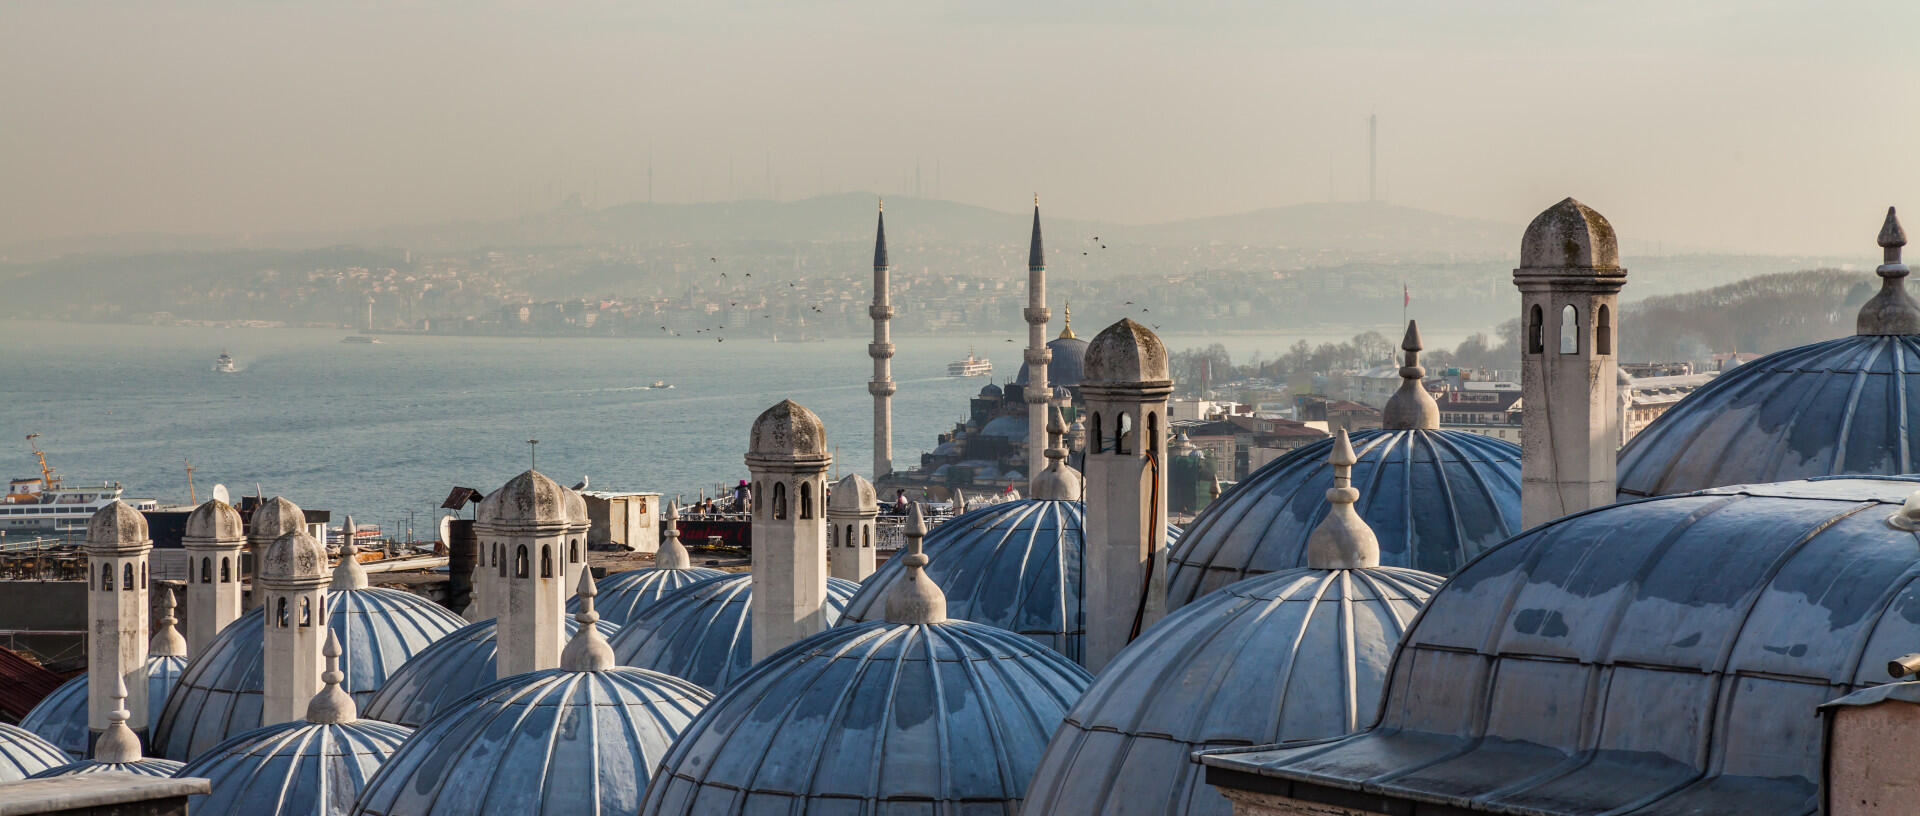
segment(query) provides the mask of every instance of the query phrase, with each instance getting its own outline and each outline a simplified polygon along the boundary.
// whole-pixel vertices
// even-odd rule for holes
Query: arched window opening
[[[541,549],[541,578],[549,578],[553,577],[553,564],[551,547],[548,545],[543,545]]]
[[[569,557],[569,563],[579,563],[581,559],[578,540],[576,539],[570,544]]]
[[[811,481],[802,481],[799,486],[800,519],[813,519],[813,509]]]
[[[520,578],[525,578],[529,577],[530,564],[528,551],[526,545],[520,545],[516,551],[514,569],[515,577]]]
[[[1123,411],[1117,416],[1113,444],[1114,454],[1130,454],[1132,443],[1130,438],[1133,431],[1131,416]]]
[[[112,591],[113,587],[113,580],[111,564],[101,566],[101,584],[100,589],[103,591]]]
[[[869,548],[873,546],[872,537],[872,525],[862,525],[862,546]]]
[[[785,487],[783,482],[776,482],[773,487],[771,506],[771,517],[775,520],[785,520],[787,516],[787,500]]]
[[[505,579],[508,575],[508,560],[504,553],[504,544],[496,542],[494,545],[495,564],[497,569],[497,576]]]
[[[143,591],[148,588],[148,565],[143,562],[141,566],[140,577],[140,587]]]
[[[1527,328],[1527,348],[1529,353],[1539,354],[1544,352],[1544,320],[1542,307],[1537,304],[1532,307],[1529,317]]]
[[[1559,353],[1564,354],[1579,354],[1580,334],[1577,312],[1574,306],[1568,305],[1561,310],[1561,323],[1559,339]]]
[[[1595,322],[1595,336],[1594,347],[1596,355],[1609,355],[1613,354],[1612,345],[1612,331],[1610,309],[1606,304],[1601,304],[1597,312]]]
[[[228,557],[223,556],[221,560],[220,575],[220,579],[221,583],[231,583],[232,579],[231,568],[231,563]]]
[[[134,579],[132,563],[128,563],[123,566],[122,589],[126,591],[130,591],[134,589]]]
[[[1103,434],[1102,417],[1096,411],[1091,418],[1089,438],[1092,442],[1092,453],[1105,453],[1105,439]]]
[[[310,607],[309,599],[303,596],[299,599],[298,608],[298,625],[303,628],[310,627],[312,623],[312,611]]]
[[[494,566],[498,566],[500,562],[500,545],[497,541],[490,546],[490,555],[491,561],[490,565]]]
[[[278,599],[276,606],[276,626],[279,628],[287,628],[290,624],[286,599],[283,597]]]
[[[828,547],[834,547],[839,546],[838,535],[839,537],[838,528],[830,524],[827,529],[828,541]]]
[[[212,572],[212,561],[211,557],[205,557],[202,562],[199,577],[199,583],[206,584],[213,583]]]

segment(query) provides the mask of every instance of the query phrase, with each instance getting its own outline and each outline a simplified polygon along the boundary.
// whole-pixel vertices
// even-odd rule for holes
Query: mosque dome
[[[239,541],[245,538],[246,530],[239,513],[228,503],[214,498],[197,506],[189,515],[184,526],[183,538],[207,541]]]
[[[761,413],[753,424],[750,439],[750,455],[783,457],[794,456],[827,456],[825,429],[822,422],[813,412],[790,400],[784,400]]]
[[[1285,779],[1314,778],[1316,784],[1479,811],[1531,812],[1547,801],[1555,813],[1815,813],[1822,771],[1819,704],[1888,679],[1885,666],[1920,643],[1920,553],[1904,503],[1920,485],[1915,479],[1822,478],[1806,481],[1724,488],[1624,503],[1577,513],[1526,531],[1467,565],[1433,596],[1400,645],[1375,729],[1348,738],[1308,746],[1207,757],[1208,763]]]
[[[363,708],[365,717],[412,727],[418,727],[478,689],[497,680],[497,619],[489,618],[465,626],[439,639],[416,653],[388,677],[379,690]],[[619,630],[619,625],[601,619],[595,625],[605,637],[612,638]],[[570,615],[563,619],[566,636],[573,637],[580,624]]]
[[[999,416],[989,421],[980,431],[980,436],[997,437],[1008,439],[1024,440],[1027,432],[1027,419],[1023,416]]]
[[[68,680],[37,704],[20,722],[20,726],[54,744],[75,760],[86,759],[89,739],[88,674],[82,673]],[[170,655],[150,655],[147,661],[148,677],[148,713],[147,732],[150,736],[156,734],[164,702],[189,662],[185,657]]]
[[[595,623],[598,619],[589,602],[575,618],[580,624],[562,654],[560,667],[507,677],[484,687],[427,722],[382,768],[362,794],[353,813],[369,816],[486,816],[490,814],[624,814],[637,812],[653,771],[672,742],[712,698],[708,691],[677,677],[617,665]],[[583,593],[590,599],[594,593],[590,578],[583,576]]]
[[[1583,269],[1619,269],[1616,233],[1605,217],[1575,199],[1567,198],[1537,215],[1523,235],[1520,265],[1524,268]]]
[[[1000,399],[1003,395],[1003,391],[1001,387],[990,382],[982,387],[978,394],[979,397],[983,398]]]
[[[93,746],[92,757],[36,773],[31,778],[46,778],[107,772],[122,772],[154,777],[172,777],[181,767],[181,763],[169,760],[142,757],[139,737],[126,725],[130,714],[125,705],[127,693],[124,681],[116,676],[112,710],[108,710],[109,725]]]
[[[607,633],[610,638],[621,626],[670,594],[684,587],[711,578],[720,577],[730,574],[718,569],[692,567],[684,569],[646,568],[626,571],[609,575],[599,581],[599,594],[594,605],[601,615],[603,623],[611,624],[615,629]],[[578,602],[570,597],[568,604],[569,613],[577,611]]]
[[[1358,456],[1352,479],[1362,495],[1356,509],[1379,539],[1381,563],[1445,575],[1520,530],[1520,449],[1510,442],[1465,432],[1437,430],[1375,430],[1353,433],[1350,440]],[[1325,439],[1292,451],[1255,471],[1205,508],[1169,555],[1169,610],[1249,576],[1306,566],[1308,538],[1330,508],[1326,495],[1334,476],[1327,457],[1337,440]]]
[[[1063,336],[1045,344],[1052,354],[1047,367],[1048,385],[1055,387],[1079,386],[1085,377],[1085,359],[1089,345],[1087,341],[1071,336]],[[1012,384],[1024,387],[1028,384],[1030,375],[1027,365],[1023,362]]]
[[[584,500],[575,492],[563,487],[545,475],[532,470],[521,473],[482,500],[476,512],[476,520],[483,524],[503,522],[568,522],[585,519]]]
[[[828,502],[828,512],[857,513],[877,511],[878,499],[877,491],[868,480],[856,473],[850,473],[833,485]]]
[[[1077,501],[1023,499],[984,506],[953,518],[935,527],[925,540],[926,552],[934,558],[925,572],[945,594],[950,617],[985,624],[1032,637],[1076,661],[1082,659],[1083,621],[1082,568],[1084,503]],[[860,590],[848,603],[844,619],[848,624],[879,619],[888,590],[904,572],[904,564],[891,558],[858,586]],[[1179,529],[1168,527],[1168,542],[1178,541]]]
[[[203,653],[193,658],[167,698],[151,740],[153,752],[172,759],[192,759],[227,738],[259,727],[263,701],[264,676],[260,657],[264,647],[264,607],[252,609],[224,628]],[[327,590],[328,626],[344,645],[345,688],[364,706],[400,666],[431,643],[465,625],[465,621],[422,597],[391,589]]]
[[[115,500],[91,515],[86,526],[85,540],[90,544],[127,545],[138,545],[148,541],[148,526],[144,516],[124,501]]]
[[[0,783],[20,780],[37,773],[66,764],[71,760],[61,749],[22,727],[0,722]]]
[[[694,721],[667,753],[648,791],[644,814],[849,813],[1014,813],[1047,739],[1092,678],[1059,654],[1026,638],[988,626],[961,621],[900,625],[880,621],[830,629],[779,651],[741,677]]]
[[[1090,344],[1085,355],[1085,377],[1087,381],[1122,383],[1157,382],[1170,380],[1167,351],[1158,337],[1146,327],[1128,318],[1124,318],[1100,332]]]
[[[169,778],[176,776],[184,764],[171,760],[143,757],[131,762],[105,762],[93,760],[80,760],[33,774],[27,778],[40,779],[84,774],[114,772],[130,773],[143,776]]]
[[[1025,804],[1032,812],[1052,814],[1130,814],[1164,816],[1230,816],[1229,802],[1203,782],[1203,767],[1189,758],[1193,751],[1343,735],[1372,722],[1396,642],[1423,603],[1441,583],[1441,577],[1409,569],[1384,567],[1348,570],[1294,569],[1256,576],[1213,592],[1168,615],[1121,651],[1067,715],[1040,762]]]
[[[681,589],[626,623],[610,641],[619,663],[683,678],[710,690],[723,691],[752,665],[751,618],[751,574],[732,574],[701,581]],[[861,585],[851,581],[829,577],[827,583],[825,608],[828,626],[837,621]]]

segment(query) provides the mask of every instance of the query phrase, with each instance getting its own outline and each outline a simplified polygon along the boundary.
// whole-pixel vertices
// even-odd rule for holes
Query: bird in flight
[[[710,257],[710,262],[717,262],[717,257]]]

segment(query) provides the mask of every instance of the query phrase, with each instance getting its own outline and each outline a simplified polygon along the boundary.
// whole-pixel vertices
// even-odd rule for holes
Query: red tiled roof
[[[64,683],[63,678],[15,652],[0,646],[0,715],[8,722],[17,722],[45,697]]]

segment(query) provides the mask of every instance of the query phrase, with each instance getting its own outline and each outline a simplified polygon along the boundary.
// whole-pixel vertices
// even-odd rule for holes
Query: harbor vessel
[[[238,371],[233,357],[224,349],[217,358],[213,365],[213,371],[217,373],[237,373]]]
[[[40,471],[38,476],[11,479],[4,499],[0,501],[0,535],[21,533],[83,533],[88,521],[96,511],[116,500],[123,500],[137,510],[149,512],[159,506],[155,499],[122,498],[123,488],[118,482],[110,482],[81,486],[66,485],[47,462],[45,453],[33,442],[40,434],[34,433],[26,436]]]
[[[948,376],[959,377],[990,376],[992,372],[992,363],[986,358],[975,357],[974,351],[970,347],[967,359],[950,362],[947,367]]]

